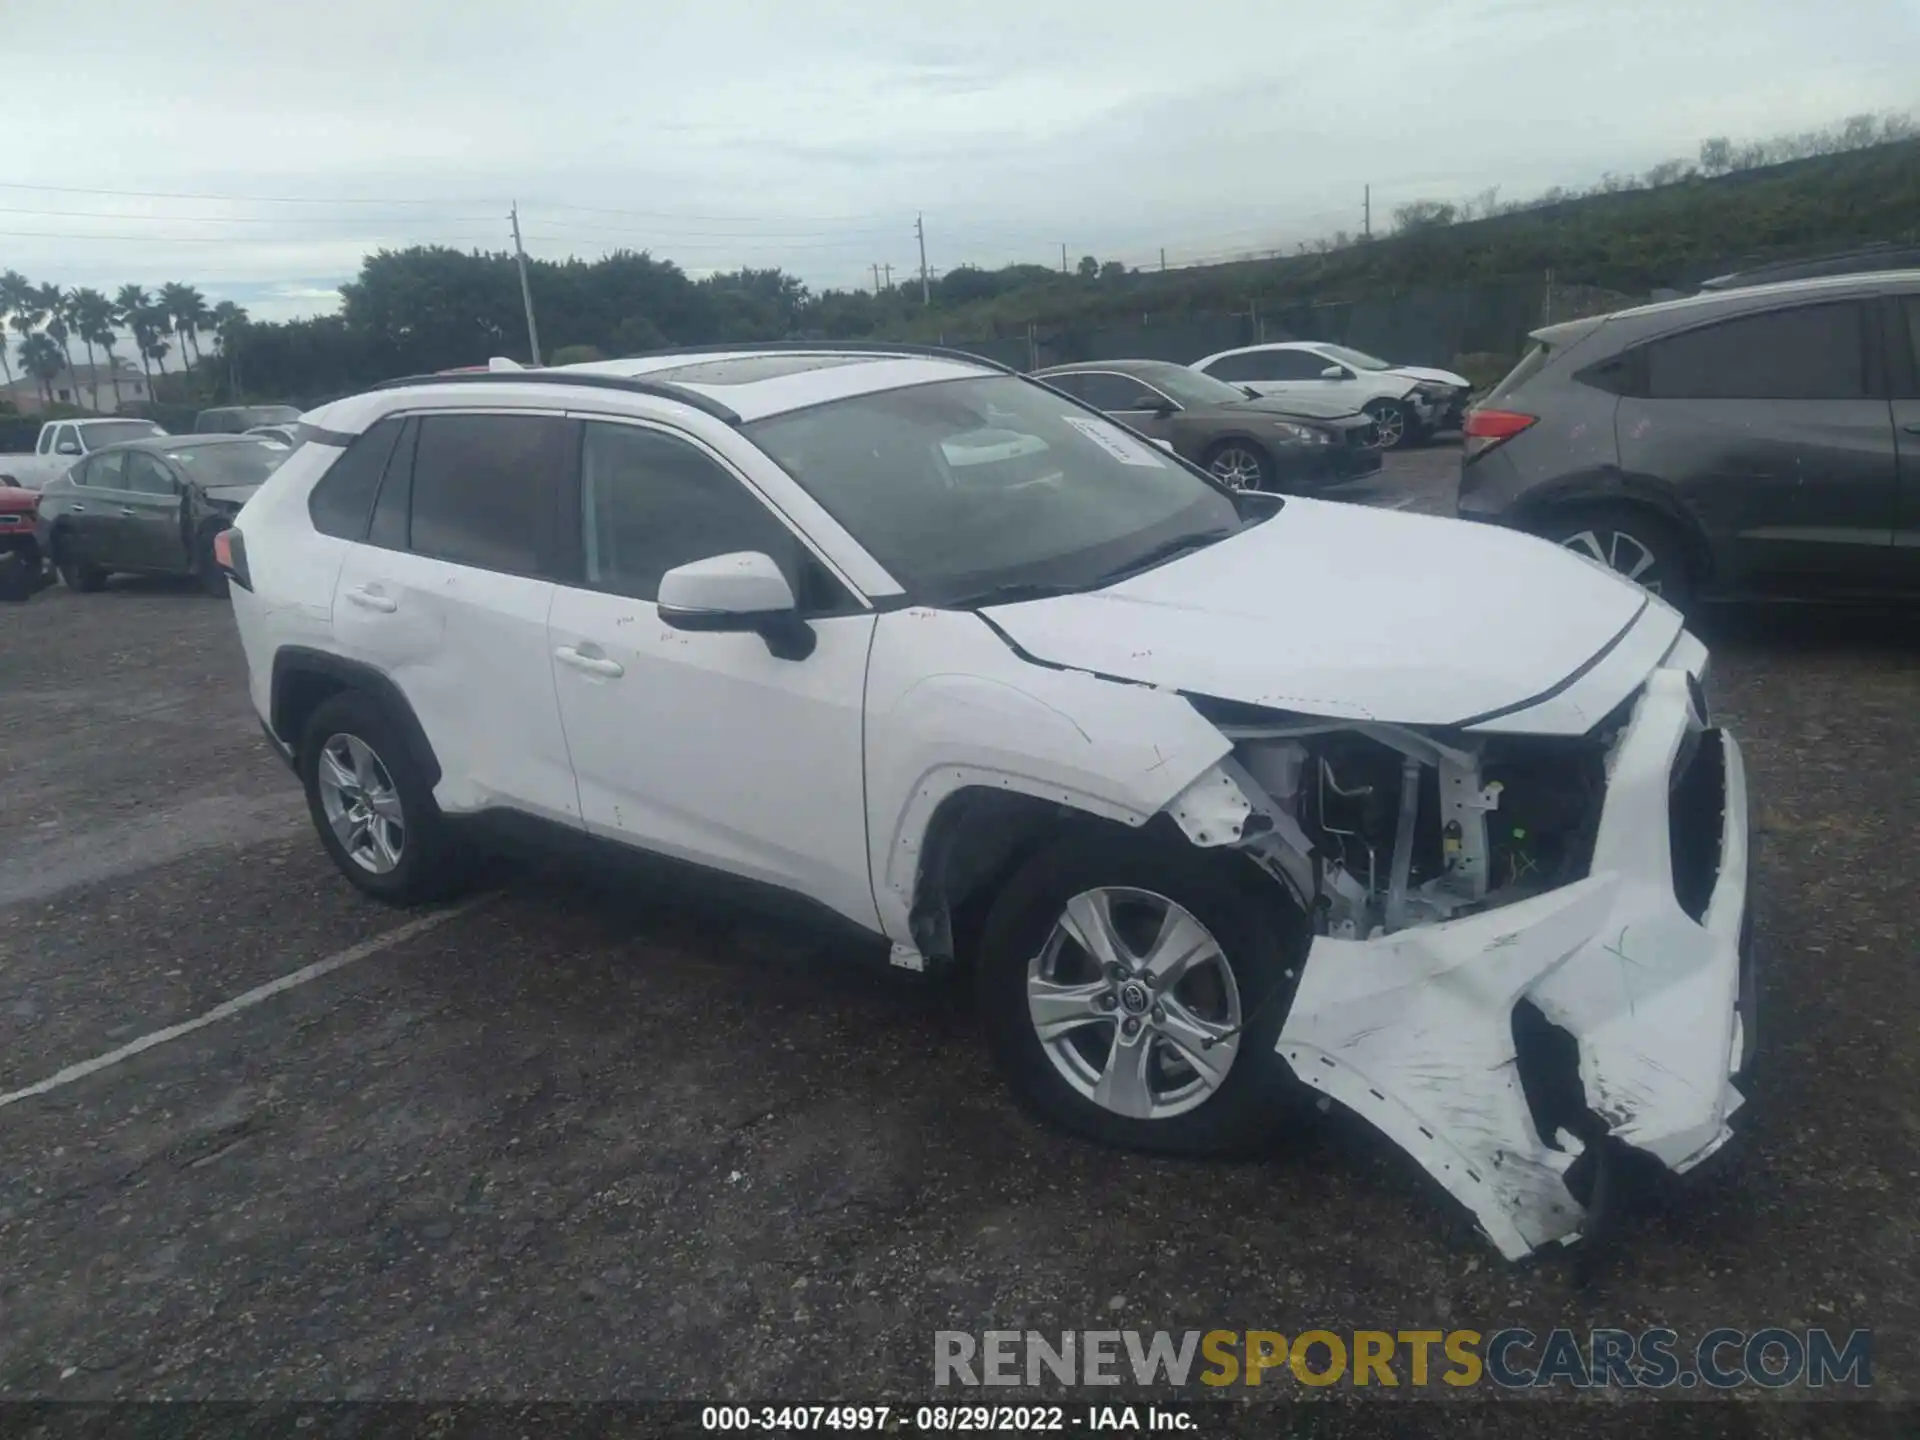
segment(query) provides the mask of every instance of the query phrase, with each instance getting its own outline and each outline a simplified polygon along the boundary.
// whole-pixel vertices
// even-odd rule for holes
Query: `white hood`
[[[1463,388],[1470,388],[1470,382],[1463,376],[1437,368],[1404,365],[1394,367],[1395,373],[1405,376],[1417,381],[1435,382]]]
[[[1529,705],[1579,678],[1585,715],[1595,718],[1628,694],[1680,633],[1679,616],[1618,576],[1549,542],[1491,525],[1294,498],[1274,517],[1224,541],[1099,591],[989,608],[982,613],[1027,654],[1045,663],[1252,705],[1327,717],[1446,727]],[[1592,692],[1596,684],[1619,692],[1609,700]]]

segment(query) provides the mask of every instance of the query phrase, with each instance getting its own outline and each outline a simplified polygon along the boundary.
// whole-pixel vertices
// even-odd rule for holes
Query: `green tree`
[[[74,370],[70,344],[71,332],[67,318],[68,297],[56,284],[48,283],[38,288],[38,301],[45,314],[44,325],[45,334],[58,346],[63,357],[75,403],[79,402],[79,385]]]
[[[1096,258],[1091,255],[1085,255],[1080,260],[1076,268],[1079,276],[1085,279],[1093,279],[1099,274],[1100,266]]]
[[[104,352],[117,411],[121,402],[121,394],[118,380],[114,325],[116,316],[114,304],[102,293],[89,287],[74,291],[72,308],[77,331],[88,347],[89,364],[93,365],[93,347],[98,344]],[[94,388],[97,396],[97,370]]]
[[[34,290],[32,283],[17,271],[9,270],[0,275],[0,322],[30,307]],[[4,335],[5,324],[0,323],[0,367],[4,372],[7,385],[11,385],[14,378],[8,355],[9,348]]]
[[[19,356],[26,372],[40,380],[43,397],[49,408],[54,403],[53,382],[61,374],[65,360],[57,343],[48,334],[30,333],[19,345]]]
[[[130,283],[121,286],[114,296],[113,302],[116,321],[133,335],[139,360],[147,380],[148,395],[152,396],[152,374],[148,347],[153,338],[149,317],[153,308],[153,301],[143,287]]]
[[[227,365],[229,389],[236,398],[240,391],[239,356],[250,321],[249,313],[233,301],[223,300],[216,304],[210,312],[210,322]]]
[[[203,295],[190,284],[170,283],[161,287],[158,304],[168,317],[169,327],[179,339],[183,365],[198,365],[202,359],[197,341],[200,331],[210,325],[211,315]]]

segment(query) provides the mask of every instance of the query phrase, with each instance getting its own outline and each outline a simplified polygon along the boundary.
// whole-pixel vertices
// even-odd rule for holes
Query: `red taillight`
[[[1518,435],[1536,423],[1537,417],[1523,413],[1501,410],[1473,409],[1464,416],[1463,430],[1465,457],[1471,459]]]
[[[251,579],[248,567],[243,537],[237,529],[229,529],[220,532],[214,537],[213,550],[215,561],[230,580],[245,589],[251,590]]]

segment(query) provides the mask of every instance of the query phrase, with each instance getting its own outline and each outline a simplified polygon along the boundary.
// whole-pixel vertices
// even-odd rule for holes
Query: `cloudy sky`
[[[816,285],[871,283],[871,265],[917,266],[914,214],[924,212],[930,265],[1059,262],[1060,248],[1147,265],[1274,247],[1360,225],[1363,185],[1371,183],[1375,225],[1411,198],[1455,198],[1498,184],[1509,198],[1693,154],[1702,136],[1764,137],[1872,110],[1920,108],[1920,0],[1294,0],[976,0],[934,8],[886,0],[515,0],[276,0],[186,0],[109,6],[112,20],[78,35],[67,9],[41,0],[0,0],[7,144],[0,148],[0,266],[69,286],[186,280],[269,319],[328,310],[369,249],[426,242],[503,249],[516,199],[530,253],[551,258],[647,248],[694,271],[778,263]]]

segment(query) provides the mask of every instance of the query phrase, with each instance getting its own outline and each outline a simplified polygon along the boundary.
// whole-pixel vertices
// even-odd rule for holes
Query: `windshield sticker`
[[[1153,468],[1164,468],[1164,463],[1151,449],[1136,442],[1123,431],[1109,422],[1078,416],[1061,416],[1064,421],[1110,454],[1122,464]]]

